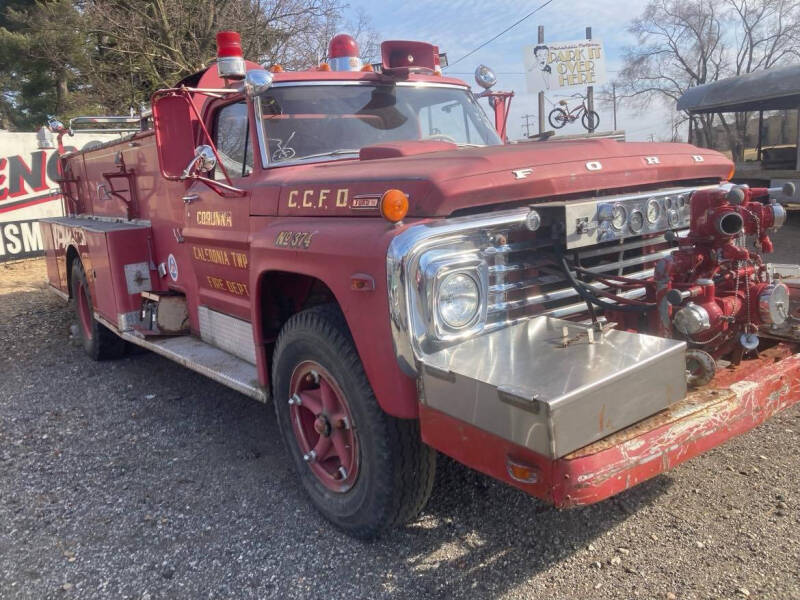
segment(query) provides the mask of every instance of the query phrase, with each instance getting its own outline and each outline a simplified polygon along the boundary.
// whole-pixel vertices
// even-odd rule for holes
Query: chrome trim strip
[[[532,296],[522,299],[497,303],[493,304],[488,307],[488,313],[491,314],[510,310],[514,310],[536,304],[555,301],[579,295],[572,287],[566,287],[561,289]],[[644,279],[654,274],[654,269],[648,269],[640,272],[627,275],[625,276],[634,279]],[[596,282],[585,284],[595,289],[608,289],[610,286]],[[540,314],[551,314],[549,310]],[[581,303],[585,310],[587,304]],[[559,310],[564,307],[560,307],[552,310]],[[638,290],[642,288],[635,288]]]
[[[261,104],[261,100],[260,96],[255,96],[253,100],[254,119],[255,123],[260,156],[262,169],[268,169],[268,152],[262,123]]]
[[[390,80],[323,80],[307,81],[309,80],[276,82],[269,88],[288,87],[331,86],[351,85],[370,86],[423,87],[446,88],[466,90],[471,90],[467,84],[461,85],[449,83],[443,83],[424,81],[397,81],[389,79]]]
[[[587,268],[586,270],[591,272],[600,274],[612,270],[620,268],[624,268],[658,260],[671,254],[674,250],[674,248],[667,248],[667,249],[652,253],[632,258]]]

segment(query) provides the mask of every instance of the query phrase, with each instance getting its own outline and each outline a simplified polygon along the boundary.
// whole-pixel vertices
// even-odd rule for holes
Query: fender
[[[261,286],[264,277],[273,271],[283,271],[313,277],[325,283],[332,292],[343,312],[368,379],[382,409],[390,415],[400,418],[418,418],[417,381],[401,372],[397,361],[390,330],[386,270],[386,253],[392,238],[403,229],[388,225],[383,219],[347,218],[282,218],[252,217],[252,225],[250,288],[253,292],[251,321],[254,329],[260,384],[269,386],[268,358],[264,349]],[[374,289],[353,290],[352,277],[357,274],[369,276],[374,282]]]

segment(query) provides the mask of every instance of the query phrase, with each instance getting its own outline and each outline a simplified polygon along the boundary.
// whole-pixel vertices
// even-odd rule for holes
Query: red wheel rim
[[[77,294],[76,303],[81,324],[85,336],[88,340],[92,338],[92,330],[91,323],[92,317],[87,293],[84,286],[80,282],[77,286]]]
[[[347,491],[354,485],[359,473],[359,449],[353,421],[345,396],[336,381],[326,369],[314,361],[305,361],[294,369],[290,383],[289,413],[294,434],[305,461],[317,479],[329,490],[342,493]]]

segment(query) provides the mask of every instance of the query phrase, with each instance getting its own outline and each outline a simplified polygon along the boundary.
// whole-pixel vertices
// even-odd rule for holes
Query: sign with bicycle
[[[585,40],[552,42],[525,46],[523,58],[525,69],[528,92],[533,93],[543,92],[548,93],[577,87],[596,86],[604,84],[606,79],[605,51],[601,40],[595,39]]]

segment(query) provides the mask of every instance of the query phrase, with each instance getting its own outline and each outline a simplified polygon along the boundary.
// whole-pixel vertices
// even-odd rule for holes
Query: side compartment
[[[140,321],[141,292],[158,289],[159,279],[153,272],[157,269],[152,260],[150,225],[125,222],[114,222],[83,218],[63,217],[42,220],[43,239],[45,244],[50,284],[60,292],[69,294],[69,264],[70,248],[74,248],[85,266],[96,313],[122,330],[129,329]]]

